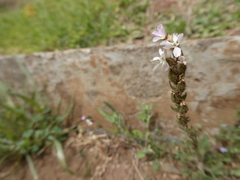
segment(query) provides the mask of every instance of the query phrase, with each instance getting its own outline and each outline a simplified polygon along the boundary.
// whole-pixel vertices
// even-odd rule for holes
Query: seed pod
[[[187,66],[185,64],[181,63],[177,65],[177,67],[179,74],[185,74],[185,73]]]
[[[179,80],[179,76],[170,68],[169,73],[169,79],[173,84],[177,85],[177,84]]]
[[[185,79],[182,79],[178,82],[176,90],[180,92],[184,92],[186,88],[186,84],[184,80]]]
[[[171,91],[171,98],[173,103],[180,104],[182,100],[181,97],[182,96],[178,93],[173,92],[175,91]]]
[[[166,58],[166,60],[169,66],[171,67],[172,66],[176,66],[177,64],[176,60],[172,58]]]
[[[180,104],[179,113],[185,114],[186,112],[187,114],[188,109],[188,105],[187,107],[186,103],[182,103]]]
[[[185,127],[187,127],[187,124],[190,120],[190,118],[185,116],[186,115],[180,114],[179,113],[177,119],[179,124]]]

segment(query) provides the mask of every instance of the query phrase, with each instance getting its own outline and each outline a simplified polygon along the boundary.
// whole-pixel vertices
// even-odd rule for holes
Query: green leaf
[[[29,98],[26,96],[21,94],[15,93],[11,93],[11,95],[15,96],[20,98],[29,104],[33,107],[35,107],[40,111],[41,110],[41,106],[36,102],[38,101],[35,101],[35,96],[31,97],[33,98]],[[34,93],[33,94],[34,96]]]
[[[32,118],[32,120],[36,122],[37,121],[41,121],[45,118],[43,117],[45,116],[39,115]]]
[[[31,147],[31,152],[34,152],[32,153],[39,151],[39,147],[40,149],[39,145],[36,144]]]
[[[114,119],[111,114],[108,113],[100,108],[97,108],[100,113],[105,117],[105,119],[112,123],[114,123]]]
[[[148,118],[148,115],[144,113],[140,114],[139,114],[136,116],[140,119],[144,121],[145,120]]]
[[[60,123],[66,118],[62,117],[59,117],[55,120],[59,123]]]
[[[43,113],[44,114],[50,113],[51,111],[51,109],[49,108],[44,108]]]
[[[104,104],[108,107],[114,112],[118,112],[113,108],[113,106],[107,102],[104,101]]]
[[[144,157],[145,157],[146,154],[150,152],[149,149],[150,148],[143,148],[137,153],[137,157],[140,159]]]
[[[179,111],[177,107],[174,107],[170,106],[173,111],[178,112]]]
[[[133,135],[138,138],[142,138],[143,137],[143,133],[140,131],[135,129],[135,130],[132,131]]]
[[[141,104],[140,107],[142,110],[143,111],[145,111],[147,109],[147,105],[145,105]]]
[[[186,99],[187,95],[186,91],[185,94],[181,97],[184,101]]]
[[[208,136],[205,134],[202,139],[199,140],[199,150],[202,156],[203,157],[207,151],[211,148],[211,144],[210,144]]]
[[[137,153],[137,158],[139,158],[140,159],[145,157],[146,153],[145,152],[141,152],[141,151]]]
[[[235,170],[232,170],[231,169],[230,174],[235,176],[240,177],[240,168],[239,168]]]
[[[115,130],[111,130],[111,134],[118,134],[122,132],[118,129],[113,129]]]
[[[24,111],[16,107],[11,106],[7,104],[0,102],[0,106],[2,106],[2,107],[7,109],[8,110],[12,113],[17,115],[21,115],[27,119],[31,120],[32,118]]]
[[[33,129],[30,129],[24,132],[23,133],[22,137],[25,138],[30,138],[28,137],[32,136],[33,132]]]
[[[176,88],[176,86],[175,88],[169,80],[169,84],[170,86],[174,91]]]

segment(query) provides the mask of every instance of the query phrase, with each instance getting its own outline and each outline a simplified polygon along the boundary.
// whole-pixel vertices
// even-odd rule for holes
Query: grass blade
[[[67,165],[63,149],[61,144],[58,140],[53,137],[53,142],[56,150],[56,154],[60,164],[65,171],[73,175],[75,175],[75,173],[69,169],[68,165]]]
[[[33,162],[31,156],[28,154],[25,156],[29,167],[34,180],[39,180],[38,175]]]

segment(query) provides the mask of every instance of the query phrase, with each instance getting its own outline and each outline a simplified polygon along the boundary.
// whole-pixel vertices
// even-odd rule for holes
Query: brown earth
[[[89,133],[86,137],[81,134],[72,136],[65,142],[64,147],[65,155],[70,169],[77,174],[72,175],[63,170],[58,161],[54,150],[49,149],[45,151],[44,155],[37,157],[33,157],[35,166],[39,175],[39,180],[88,180],[143,180],[177,180],[184,179],[181,175],[179,170],[168,163],[163,161],[164,159],[159,160],[160,166],[158,170],[154,170],[152,166],[152,162],[145,159],[139,159],[135,156],[140,149],[140,146],[134,143],[127,142],[126,139],[120,138],[111,138],[106,134],[97,134]],[[2,167],[0,167],[0,180],[32,180],[33,178],[25,161],[21,163],[13,165],[11,164],[6,164]]]

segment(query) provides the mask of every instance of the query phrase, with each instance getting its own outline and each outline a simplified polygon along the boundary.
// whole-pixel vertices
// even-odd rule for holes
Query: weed
[[[136,129],[132,129],[131,125],[127,123],[126,122],[122,117],[109,103],[105,102],[103,103],[113,112],[111,113],[107,112],[100,108],[98,108],[99,112],[110,122],[118,128],[114,131],[114,133],[123,134],[131,141],[137,142],[138,144],[142,146],[142,147],[138,154],[137,155],[138,158],[142,158],[146,157],[149,160],[153,160],[164,156],[168,151],[164,150],[168,145],[165,138],[162,136],[160,132],[158,127],[157,127],[153,118],[152,107],[152,105],[141,105],[141,107],[142,113],[138,114],[137,117],[142,120],[145,124],[146,129],[140,130]]]
[[[137,142],[142,147],[137,154],[137,158],[145,158],[153,161],[153,168],[156,170],[160,170],[159,158],[165,158],[171,161],[174,161],[177,166],[181,168],[182,175],[190,179],[209,180],[231,177],[236,179],[240,177],[240,170],[239,166],[240,160],[240,137],[240,108],[237,114],[236,121],[234,124],[228,126],[222,125],[218,134],[213,139],[206,135],[207,134],[201,136],[198,141],[198,149],[199,155],[197,159],[196,152],[192,147],[191,142],[183,140],[171,144],[166,142],[166,140],[160,133],[158,128],[150,130],[149,128],[154,114],[152,112],[152,105],[141,105],[142,113],[137,115],[146,125],[146,129],[142,131],[136,129],[129,131],[129,129],[121,125],[122,118],[110,104],[105,102],[105,105],[110,108],[113,113],[112,114],[99,108],[100,113],[104,115],[107,120],[118,127],[121,126],[120,130],[115,131],[113,132],[123,133],[127,135],[128,140]],[[199,126],[198,128],[199,132],[201,129]]]
[[[5,85],[4,83],[0,82],[0,151],[0,164],[7,160],[19,161],[25,157],[28,163],[30,169],[32,173],[35,178],[37,177],[37,173],[35,169],[31,158],[31,154],[35,154],[38,155],[42,154],[45,149],[46,148],[52,145],[55,147],[57,156],[62,167],[68,172],[72,173],[68,168],[66,164],[62,147],[61,142],[65,140],[70,129],[66,129],[60,125],[64,119],[65,119],[70,111],[71,107],[67,110],[65,114],[60,115],[60,103],[56,112],[54,112],[44,104],[41,98],[36,92],[24,91],[26,92],[17,92],[10,88]]]

